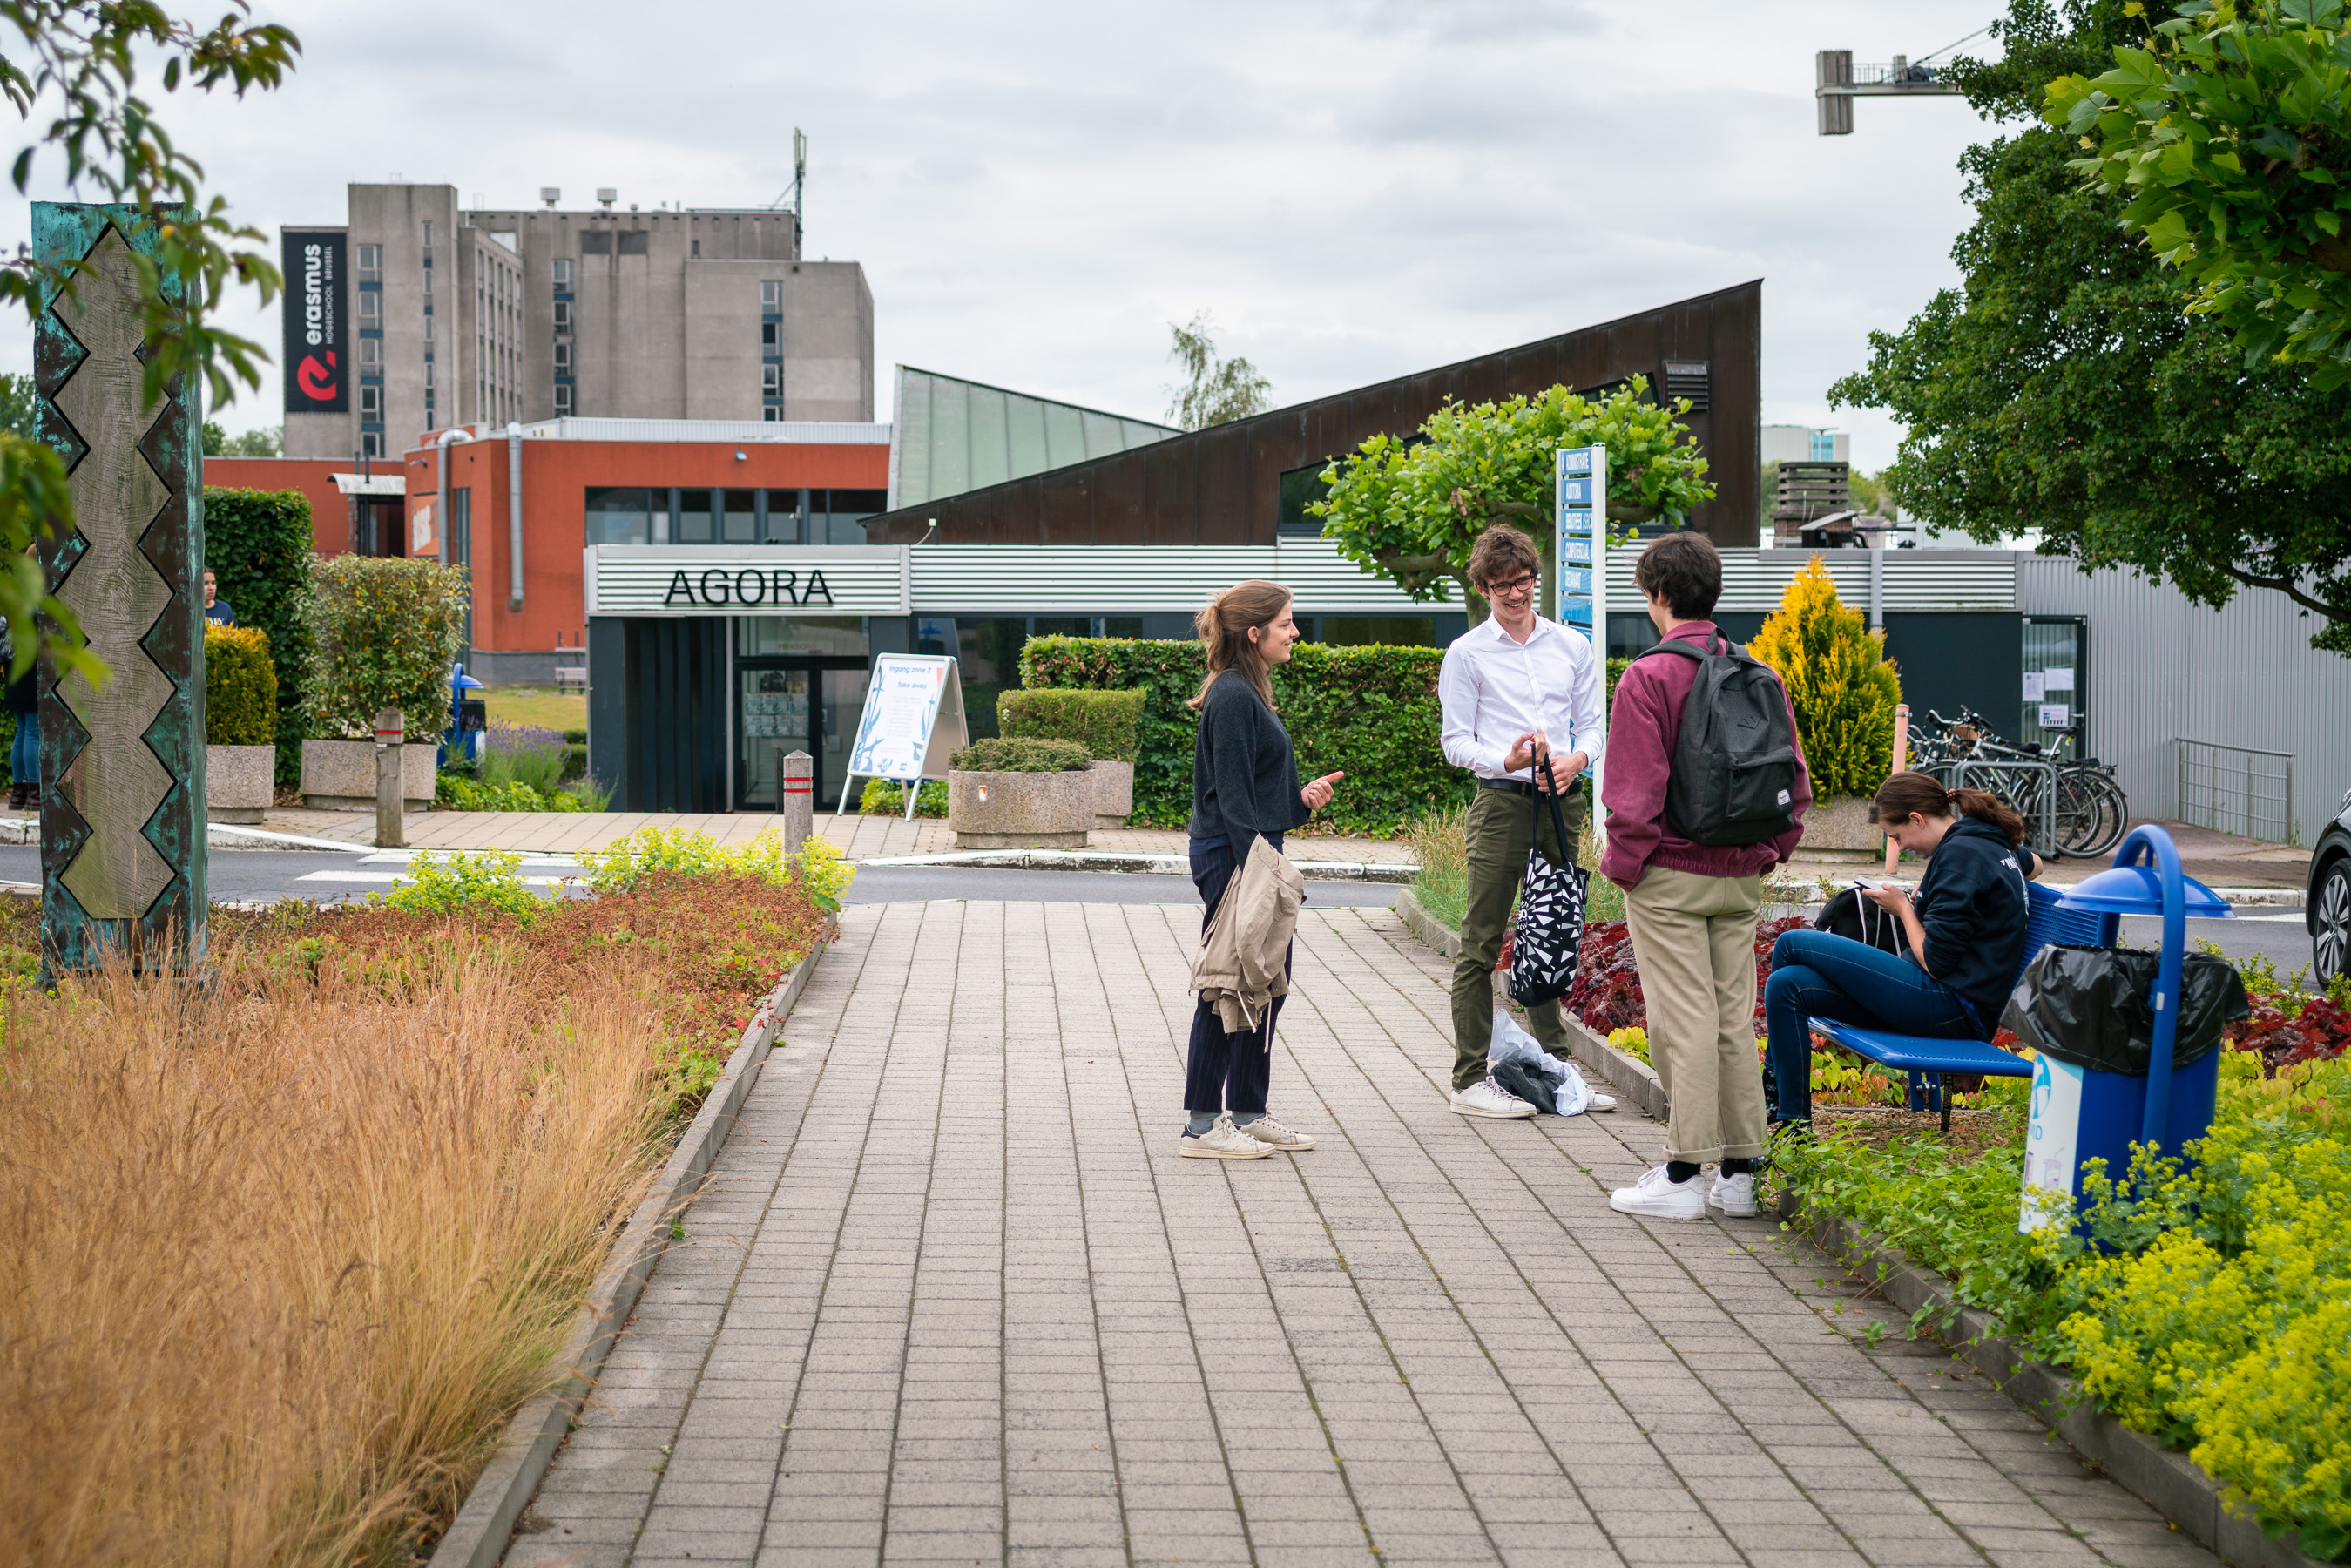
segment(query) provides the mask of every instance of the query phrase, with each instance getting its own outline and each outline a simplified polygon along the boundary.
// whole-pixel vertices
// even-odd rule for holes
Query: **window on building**
[[[571,302],[565,300],[556,300],[553,305],[554,329],[559,332],[569,332],[572,329],[572,316]]]
[[[780,312],[782,300],[782,284],[780,280],[763,280],[761,284],[761,308],[764,312]]]
[[[684,544],[709,544],[715,542],[713,528],[712,492],[706,489],[688,488],[680,491],[675,517],[677,543]]]
[[[428,264],[423,270],[423,293],[427,301],[432,298],[434,292],[433,283],[434,270],[429,264],[429,257]]]
[[[570,415],[574,411],[574,387],[559,383],[553,390],[553,402],[557,415]]]
[[[590,487],[585,494],[585,542],[589,545],[643,545],[653,542],[653,520],[656,508],[666,512],[667,493],[642,487]]]
[[[761,323],[761,341],[763,351],[777,352],[780,348],[780,322],[766,321]]]
[[[568,290],[572,287],[575,264],[571,257],[558,257],[553,260],[553,285],[556,289]]]
[[[773,405],[768,405],[763,409],[763,421],[770,423],[779,422],[781,413],[780,407]]]
[[[726,544],[750,544],[758,542],[757,508],[758,492],[751,490],[728,489],[723,492],[723,532],[720,541]]]
[[[862,525],[863,520],[886,509],[887,490],[810,490],[809,495],[810,521],[809,543],[831,545],[864,545],[869,540]]]
[[[423,222],[423,246],[429,253],[434,242],[434,226],[430,219]]]
[[[649,230],[632,230],[620,232],[616,236],[618,254],[623,256],[649,256]]]
[[[1834,435],[1830,432],[1814,431],[1810,434],[1810,458],[1813,461],[1834,461]]]
[[[424,317],[423,340],[428,343],[434,341],[434,316],[428,310]]]
[[[580,234],[580,244],[582,256],[596,255],[611,255],[613,251],[613,233],[608,230],[590,229]]]
[[[384,439],[382,434],[376,432],[363,432],[361,437],[362,444],[361,448],[362,455],[369,458],[381,458],[384,455]]]
[[[429,357],[424,361],[424,385],[429,392],[435,386],[434,361]]]
[[[360,408],[361,422],[366,423],[381,423],[383,418],[382,408],[383,390],[381,386],[362,385],[360,390]]]
[[[803,542],[803,507],[807,493],[798,489],[770,489],[764,492],[764,517],[763,543],[790,545]]]
[[[360,363],[363,369],[378,367],[381,364],[382,340],[379,338],[361,338],[359,341],[359,356]]]
[[[1319,478],[1326,464],[1317,463],[1282,473],[1280,476],[1277,532],[1280,537],[1319,538],[1322,530],[1322,520],[1304,510],[1308,503],[1320,501],[1328,492]]]
[[[382,246],[379,244],[361,244],[356,247],[357,256],[358,281],[363,283],[381,283]]]
[[[558,374],[568,374],[572,367],[572,345],[568,341],[559,340],[553,346],[553,368]]]
[[[360,320],[362,329],[380,329],[381,325],[381,306],[382,297],[380,292],[363,291],[358,297]]]
[[[766,364],[761,367],[761,383],[763,396],[779,397],[781,393],[781,366],[778,364]]]

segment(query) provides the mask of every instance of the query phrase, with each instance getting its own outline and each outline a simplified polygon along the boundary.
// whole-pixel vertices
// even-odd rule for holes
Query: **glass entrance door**
[[[2055,756],[2077,758],[2087,754],[2084,703],[2085,695],[2086,618],[2079,617],[2025,617],[2022,622],[2022,704],[2018,737],[2020,743],[2036,743]]]
[[[737,673],[737,810],[772,810],[777,807],[778,756],[794,750],[806,750],[814,760],[813,796],[818,810],[836,808],[850,746],[862,706],[868,678],[865,660],[820,657],[769,657],[740,662]]]

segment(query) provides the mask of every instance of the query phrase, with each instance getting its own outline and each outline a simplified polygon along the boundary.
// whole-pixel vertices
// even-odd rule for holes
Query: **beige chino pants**
[[[1650,1060],[1671,1103],[1666,1157],[1693,1165],[1762,1155],[1766,1127],[1762,1084],[1756,1046],[1754,949],[1762,879],[1714,877],[1650,866],[1626,897],[1627,915],[1646,1004]]]

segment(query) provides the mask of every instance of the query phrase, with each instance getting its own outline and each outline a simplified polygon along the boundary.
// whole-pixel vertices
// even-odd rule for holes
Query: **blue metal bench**
[[[1869,1061],[1907,1072],[1910,1110],[1940,1110],[1942,1131],[1950,1129],[1950,1106],[1943,1087],[1944,1076],[1954,1073],[2031,1077],[2033,1064],[2026,1059],[1980,1040],[1906,1036],[1816,1018],[1807,1020],[1813,1032]],[[2029,914],[2023,954],[2017,969],[2018,978],[2043,946],[2052,944],[2110,947],[2117,936],[2118,917],[2112,914],[2094,914],[2060,908],[2061,893],[2035,883],[2027,883]]]

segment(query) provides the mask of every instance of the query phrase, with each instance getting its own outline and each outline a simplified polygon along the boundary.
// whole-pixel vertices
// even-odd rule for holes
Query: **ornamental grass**
[[[16,1439],[0,1487],[14,1563],[83,1567],[186,1561],[231,1568],[407,1561],[452,1514],[513,1411],[562,1372],[550,1364],[623,1221],[656,1174],[676,1120],[695,1103],[759,998],[822,931],[827,916],[804,890],[739,876],[662,876],[630,894],[523,912],[279,909],[214,919],[212,986],[150,981],[119,968],[42,994],[17,981],[0,998],[0,1410]],[[28,919],[20,908],[0,922],[22,959]]]

